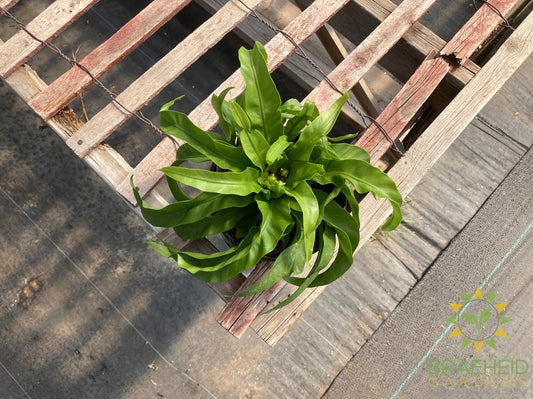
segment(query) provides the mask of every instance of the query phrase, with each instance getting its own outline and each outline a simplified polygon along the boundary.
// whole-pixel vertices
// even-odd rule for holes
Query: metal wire
[[[478,10],[479,8],[478,2],[484,4],[501,18],[504,22],[507,28],[508,28],[514,31],[515,29],[509,22],[498,8],[486,0],[472,0],[475,9]]]

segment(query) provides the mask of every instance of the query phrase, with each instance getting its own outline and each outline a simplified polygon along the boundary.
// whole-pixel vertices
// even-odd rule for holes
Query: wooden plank
[[[375,30],[361,42],[340,65],[327,76],[340,90],[347,90],[354,86],[372,66],[376,64],[393,46],[431,6],[435,0],[406,0],[401,3]],[[324,79],[307,98],[315,102],[320,110],[326,109],[337,98],[338,94]]]
[[[131,111],[136,111],[156,95],[171,82],[175,79],[203,54],[229,32],[237,24],[248,15],[249,11],[241,4],[229,1],[224,7],[183,40],[170,52],[147,71],[118,96],[116,100]],[[79,130],[67,143],[79,157],[85,157],[95,146],[103,141],[117,128],[131,116],[117,107],[114,103],[110,103]],[[251,8],[256,6],[261,0],[249,0],[245,3]]]
[[[411,120],[415,114],[434,91],[451,67],[445,59],[441,58],[431,58],[423,62],[413,75],[384,110],[377,119],[378,123],[383,127],[391,139],[395,140],[401,133],[403,129]],[[375,124],[372,124],[357,142],[357,145],[366,149],[371,154],[371,163],[374,163],[381,158],[390,147],[390,142],[383,139],[383,133],[377,128]]]
[[[161,167],[167,166],[175,160],[175,150],[171,140],[165,137],[135,168],[133,174],[140,193],[143,197],[153,189],[163,177],[162,173],[158,171]],[[293,37],[297,44],[301,44],[308,38],[333,15],[342,8],[348,0],[317,0],[310,7],[291,22],[284,30]],[[287,57],[295,51],[293,44],[286,39],[282,34],[278,34],[264,46],[269,55],[268,67],[271,72],[277,68]],[[209,130],[215,126],[218,120],[217,116],[211,105],[210,96],[205,100],[189,114],[189,118],[202,129]],[[225,81],[213,92],[217,93],[228,87],[235,87],[228,94],[229,99],[244,89],[244,82],[239,70],[238,70]],[[129,185],[129,177],[117,187],[117,191],[135,204]]]
[[[319,29],[316,34],[322,45],[336,66],[339,64],[348,56],[348,52],[336,31],[330,26],[326,24],[326,25]],[[361,79],[351,90],[355,97],[359,102],[366,113],[370,116],[374,118],[379,115],[377,102],[364,79]],[[302,11],[306,8],[305,4],[300,0],[296,0],[296,3]]]
[[[106,41],[80,61],[80,64],[90,71],[93,76],[97,78],[123,59],[189,3],[192,0],[156,0],[151,3]],[[47,120],[69,103],[78,95],[93,83],[91,77],[83,70],[78,67],[74,66],[55,81],[45,90],[31,100],[29,104],[43,119]]]
[[[65,29],[88,9],[100,0],[57,0],[26,26],[30,32],[43,41],[48,41],[52,39]],[[21,30],[3,44],[0,48],[0,75],[7,77],[18,67],[26,61],[42,47],[41,43],[35,40],[25,32]]]
[[[504,16],[508,16],[511,10],[518,6],[522,2],[517,0],[490,0],[491,8],[485,2],[469,21],[461,28],[450,42],[442,49],[441,54],[452,55],[462,66],[477,49],[481,47],[498,25],[503,22],[501,16],[496,13],[492,7],[494,7]]]
[[[283,285],[281,281],[271,287],[263,293],[255,294],[257,295],[243,297],[233,296],[227,303],[217,317],[217,321],[225,328],[236,337],[240,338],[247,328],[247,327],[268,304],[268,298],[274,297]],[[245,281],[237,291],[236,294],[243,291],[257,282],[269,271],[274,262],[262,260],[256,266],[253,272]]]
[[[356,262],[346,274],[322,293],[319,301],[315,301],[311,307],[307,309],[297,324],[310,325],[349,359],[353,356],[391,313],[397,305],[416,283],[415,277],[408,271],[400,260],[376,239],[366,243],[357,254]],[[272,338],[280,336],[274,334]],[[268,341],[272,345],[276,342]]]
[[[513,33],[495,54],[465,88],[435,120],[400,160],[388,173],[397,183],[399,189],[405,197],[472,120],[533,51],[533,14],[531,14]],[[366,236],[371,231],[375,231],[390,212],[389,206],[380,200],[376,205],[373,199],[365,198],[361,203],[361,217],[365,222],[362,230]]]
[[[0,8],[1,6],[4,10],[8,10],[20,1],[21,0],[0,0]],[[0,11],[0,15],[4,14],[2,13],[4,12]]]
[[[419,278],[439,254],[470,219],[525,152],[524,147],[517,152],[480,128],[474,119],[457,139],[408,196],[402,210],[405,221],[395,231],[375,233],[374,237],[390,250]],[[502,113],[513,109],[498,92],[497,101]],[[516,73],[511,81],[516,81]]]
[[[437,118],[397,164],[388,172],[389,176],[395,180],[402,195],[406,196],[453,142],[482,108],[533,51],[533,37],[530,33],[533,29],[533,14],[528,17],[502,46],[495,55]],[[361,231],[361,246],[377,230],[390,214],[390,206],[386,201],[376,200],[368,196],[360,203]],[[279,320],[275,323],[273,314],[270,320],[271,327],[266,336],[259,330],[259,335],[275,342],[275,336],[283,336],[297,319],[287,320],[282,313]],[[317,287],[309,291],[304,298],[305,303],[311,304],[326,287]],[[287,306],[285,312],[301,312],[301,304],[296,301]],[[279,330],[273,327],[278,322]],[[271,304],[276,304],[274,299]]]

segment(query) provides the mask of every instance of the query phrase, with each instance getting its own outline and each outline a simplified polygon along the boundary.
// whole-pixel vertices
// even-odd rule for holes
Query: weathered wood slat
[[[292,22],[302,11],[288,0],[263,0],[256,10],[267,23],[278,28],[284,28]],[[296,83],[306,90],[311,91],[323,76],[315,67],[304,58],[296,56],[290,56],[280,66],[281,70]],[[256,40],[266,44],[275,36],[276,32],[262,22],[255,18],[247,18],[233,31],[251,46]],[[312,61],[321,70],[327,73],[333,69],[335,65],[318,41],[311,36],[301,46]],[[365,124],[360,115],[350,107],[344,107],[341,112],[341,118],[358,131],[362,131]],[[195,0],[206,10],[213,13],[225,3],[221,0]],[[359,99],[355,98],[353,102],[357,103]]]
[[[501,16],[496,13],[494,9],[488,6],[484,3],[471,19],[461,28],[450,42],[442,49],[441,54],[452,55],[462,66],[475,51],[482,46],[485,41],[498,25],[503,22]],[[511,10],[521,2],[517,0],[491,0],[490,4],[494,7],[504,16],[508,15]]]
[[[409,0],[403,2],[368,36],[350,54],[328,77],[340,90],[346,90],[354,86],[372,66],[376,64],[383,56],[413,25],[429,8],[435,0]],[[339,94],[330,87],[324,79],[307,98],[315,102],[320,110],[325,110]]]
[[[449,71],[457,66],[456,56],[463,62],[469,57],[488,39],[501,22],[501,18],[485,3],[475,14],[447,44],[442,51],[443,57],[424,61],[378,118],[377,122],[384,128],[392,139],[396,139],[429,97]],[[376,161],[383,156],[390,146],[390,142],[382,140],[382,133],[374,123],[358,141],[358,145],[362,146],[370,152],[372,162]],[[495,4],[503,15],[507,15],[519,0],[501,0]]]
[[[228,2],[225,6],[177,45],[173,50],[160,60],[118,96],[116,100],[131,111],[136,111],[157,94],[227,34],[237,24],[248,15],[249,11],[242,5],[234,2]],[[74,135],[67,143],[79,157],[85,157],[95,146],[103,141],[117,128],[131,116],[112,103],[99,112]],[[245,2],[250,8],[254,8],[261,0],[249,0]]]
[[[56,36],[65,29],[89,8],[100,0],[57,0],[32,21],[27,25],[27,29],[33,34],[40,39],[46,41],[50,40]],[[42,47],[42,44],[32,38],[25,31],[20,31],[4,43],[0,48],[0,75],[7,77],[18,67],[26,61]]]
[[[159,169],[173,162],[175,158],[175,149],[171,139],[165,138],[136,166],[133,172],[135,183],[143,197],[152,190],[163,177]],[[310,7],[291,22],[284,30],[293,37],[296,43],[301,44],[319,28],[329,18],[341,9],[348,0],[338,0],[332,1],[318,0]],[[264,46],[269,55],[268,62],[268,67],[271,72],[277,68],[287,57],[295,51],[293,44],[286,39],[282,34],[278,34]],[[218,120],[216,114],[212,108],[209,97],[205,100],[189,114],[189,118],[200,127],[205,130],[210,130],[215,126]],[[228,94],[229,99],[244,89],[244,82],[238,69],[213,92],[218,93],[226,87],[235,87]],[[129,184],[129,177],[116,189],[133,203],[135,203]]]
[[[418,185],[413,189],[403,207],[405,222],[392,232],[378,232],[374,237],[395,254],[419,280],[426,269],[477,211],[481,205],[518,161],[525,150],[515,151],[488,133],[483,126],[474,119]],[[499,91],[499,101],[493,101],[499,106],[502,113],[515,109],[507,103]],[[517,73],[506,83],[505,90],[513,80],[517,80]],[[486,106],[479,115],[487,115]]]
[[[0,0],[0,8],[1,6],[4,10],[8,10],[20,1],[21,0]],[[1,10],[0,12],[0,16],[2,14]]]
[[[251,296],[240,297],[234,296],[229,300],[217,317],[217,321],[232,334],[238,338],[240,338],[248,326],[266,306],[268,299],[276,295],[283,285],[281,281],[268,289],[265,294],[262,293]],[[272,261],[260,261],[254,269],[254,273],[250,275],[237,291],[236,294],[251,286],[260,280],[270,269],[273,263]]]
[[[328,54],[336,65],[340,64],[349,54],[335,30],[330,25],[326,25],[318,30],[316,34],[321,43],[326,50]],[[374,118],[379,115],[377,102],[364,79],[362,77],[351,90],[355,97],[360,103],[364,111],[370,116]],[[306,7],[300,0],[296,0],[298,7],[303,11]]]
[[[400,80],[405,83],[412,73],[429,53],[434,50],[439,51],[445,46],[446,42],[428,28],[419,22],[415,22],[410,30],[406,32],[402,39],[381,59],[380,63]],[[341,13],[331,20],[330,24],[351,41],[356,43],[371,32],[377,23],[384,21],[396,8],[396,4],[389,0],[359,0],[348,3],[345,12]],[[456,91],[462,88],[480,68],[473,61],[467,60],[462,68],[457,68],[450,73],[446,79],[447,84]],[[370,18],[361,12],[361,8],[372,17]],[[302,0],[305,4],[309,4],[312,0]],[[399,58],[403,62],[398,62]]]
[[[297,324],[291,328],[295,329],[297,325],[310,326],[322,336],[334,347],[344,354],[345,358],[350,359],[364,344],[416,283],[415,277],[408,271],[400,260],[376,239],[366,243],[358,253],[354,266],[339,280],[321,293],[320,300],[314,302],[312,306],[306,310]],[[273,330],[272,338],[280,338]],[[268,344],[275,344],[271,339]],[[251,328],[256,328],[254,323]],[[282,341],[289,340],[285,337]]]
[[[387,174],[397,182],[399,190],[405,195],[410,192],[423,176],[434,164],[457,137],[533,51],[533,14],[531,14],[513,33],[481,70],[424,132],[402,158]],[[390,212],[389,206],[380,200],[377,206],[370,207],[369,203],[374,199],[365,198],[360,205],[369,211],[361,212],[361,219],[366,221],[362,229],[367,235],[369,231],[375,231]]]
[[[431,59],[425,60],[399,92],[383,111],[377,119],[378,123],[384,128],[391,139],[396,139],[418,110],[429,97],[447,73],[451,68],[447,61],[441,58]],[[373,163],[380,159],[390,147],[390,143],[383,139],[383,133],[377,128],[375,124],[372,124],[357,142],[357,145],[366,149],[371,154],[371,162]]]
[[[192,0],[156,0],[151,3],[106,41],[81,60],[80,64],[89,70],[94,77],[99,77],[124,58],[188,4]],[[75,65],[55,81],[45,90],[31,100],[29,104],[43,119],[47,120],[69,103],[80,93],[93,83],[91,77],[84,71]]]

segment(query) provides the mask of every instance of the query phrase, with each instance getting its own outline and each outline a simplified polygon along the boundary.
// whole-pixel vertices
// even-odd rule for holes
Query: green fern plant
[[[187,142],[178,149],[175,164],[162,168],[176,201],[161,209],[153,209],[141,199],[132,182],[134,193],[144,218],[154,226],[173,228],[181,238],[192,240],[231,231],[241,240],[235,247],[209,255],[178,250],[167,243],[148,243],[163,256],[175,259],[178,265],[205,282],[223,282],[250,268],[282,243],[282,249],[269,272],[240,295],[252,295],[270,287],[282,278],[299,287],[294,294],[278,306],[284,306],[298,296],[305,288],[329,284],[344,274],[353,263],[353,255],[359,243],[359,228],[358,203],[353,191],[372,194],[390,201],[394,212],[382,229],[391,231],[400,223],[402,198],[394,182],[384,173],[370,164],[368,152],[358,147],[328,137],[348,96],[347,92],[321,115],[313,102],[307,100],[303,105],[294,98],[283,103],[267,68],[267,54],[259,42],[250,50],[240,48],[239,55],[242,75],[246,84],[245,90],[229,102],[225,98],[231,87],[212,97],[212,105],[219,116],[219,123],[224,135],[199,129],[185,114],[170,109],[175,100],[164,105],[160,111],[160,125],[163,132]],[[209,161],[216,165],[215,171],[180,166],[186,161],[194,163]],[[185,194],[182,184],[200,190],[200,194],[192,198]],[[336,202],[339,197],[344,197],[352,213]],[[306,265],[311,266],[305,277],[293,277],[303,272]]]

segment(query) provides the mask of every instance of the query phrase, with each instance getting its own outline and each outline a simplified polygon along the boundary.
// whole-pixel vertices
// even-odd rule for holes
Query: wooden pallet
[[[397,8],[389,0],[306,0],[298,3],[306,10],[297,14],[288,25],[280,27],[300,45],[306,46],[312,36],[329,21],[342,34],[344,24],[350,24],[353,13],[345,13],[346,8],[357,6],[379,22],[335,67],[330,60],[318,59],[317,63],[332,67],[327,77],[341,90],[351,90],[378,61],[405,84],[377,118],[392,139],[403,139],[407,131],[417,131],[416,118],[429,102],[441,111],[388,172],[406,196],[468,124],[533,50],[533,17],[528,15],[482,67],[472,61],[502,27],[504,19],[484,4],[447,44],[417,21],[437,0],[404,0]],[[163,175],[156,170],[173,162],[176,146],[166,137],[137,165],[129,165],[118,152],[102,142],[132,116],[111,102],[85,124],[67,105],[94,82],[85,71],[75,66],[47,86],[26,63],[44,46],[22,30],[0,44],[0,75],[63,139],[76,154],[83,159],[114,189],[135,205],[128,181],[132,173],[143,197],[154,206],[166,205],[165,191],[159,185]],[[258,7],[268,14],[265,3],[258,0],[229,1],[199,0],[200,4],[212,12],[212,16],[118,95],[117,100],[130,111],[138,111],[234,28],[249,40],[260,40],[265,43],[271,72],[281,66],[296,49],[283,34],[272,32],[249,14],[251,9]],[[249,325],[271,345],[275,344],[324,289],[309,289],[288,307],[263,315],[259,312],[286,298],[293,288],[281,282],[266,292],[245,298],[235,297],[227,302],[219,317],[219,322],[233,334],[240,337]],[[123,59],[184,7],[191,0],[154,0],[112,36],[79,62],[98,78]],[[57,0],[26,26],[34,36],[46,41],[53,39],[98,1],[96,0]],[[284,65],[291,71],[299,70],[304,84],[311,88],[308,98],[316,102],[319,109],[326,109],[339,95],[323,78],[317,86],[306,76],[317,77],[317,72],[307,64],[291,59]],[[361,202],[362,244],[375,232],[388,216],[390,210],[386,202],[367,197]],[[377,162],[390,148],[390,143],[373,124],[362,136],[357,144],[370,151],[373,162]],[[271,265],[262,261],[248,277],[239,276],[227,282],[212,286],[224,299],[257,280]],[[216,113],[210,108],[210,95],[188,115],[202,129],[211,130],[217,123]],[[491,4],[509,19],[522,5],[524,0],[491,0]],[[185,243],[174,238],[174,244],[205,252],[213,251],[213,245],[206,240]],[[245,86],[238,70],[213,92],[229,86],[236,86],[235,94]],[[0,0],[0,6],[9,10],[18,0]],[[359,125],[363,121],[347,109],[347,118]],[[344,42],[354,40],[345,32]]]

